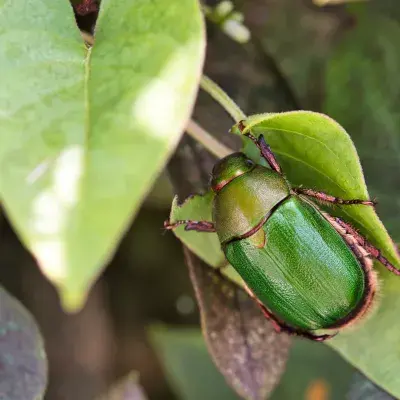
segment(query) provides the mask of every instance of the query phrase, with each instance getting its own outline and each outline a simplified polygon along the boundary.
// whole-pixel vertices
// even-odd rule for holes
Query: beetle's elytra
[[[257,146],[271,168],[255,164],[244,153],[234,153],[220,160],[213,168],[211,188],[215,193],[213,208],[213,221],[177,221],[164,223],[168,230],[184,224],[186,230],[217,233],[226,258],[242,277],[250,294],[259,304],[266,317],[270,319],[277,330],[319,341],[325,340],[333,336],[344,327],[358,320],[368,313],[377,290],[376,274],[372,267],[372,258],[376,258],[388,269],[399,276],[400,272],[354,229],[347,223],[320,210],[312,200],[342,204],[358,204],[362,206],[373,206],[374,202],[367,200],[345,200],[309,189],[292,187],[282,174],[280,166],[262,136],[257,139],[250,134],[246,134]]]

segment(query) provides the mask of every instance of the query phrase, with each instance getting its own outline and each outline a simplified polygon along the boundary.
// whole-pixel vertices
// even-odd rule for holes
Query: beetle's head
[[[217,192],[223,188],[224,186],[237,177],[246,173],[254,169],[256,164],[251,160],[243,153],[238,152],[229,155],[216,163],[212,171],[212,176],[211,187],[214,192]]]

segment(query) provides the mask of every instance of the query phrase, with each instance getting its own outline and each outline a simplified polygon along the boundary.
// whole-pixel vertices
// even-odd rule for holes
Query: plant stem
[[[246,118],[246,116],[237,104],[224,92],[222,88],[209,78],[207,76],[203,75],[200,83],[200,87],[218,102],[233,119],[236,123]]]
[[[234,151],[217,140],[203,128],[194,121],[190,120],[187,125],[186,130],[189,135],[198,142],[202,144],[207,150],[218,158],[222,158],[234,152]]]

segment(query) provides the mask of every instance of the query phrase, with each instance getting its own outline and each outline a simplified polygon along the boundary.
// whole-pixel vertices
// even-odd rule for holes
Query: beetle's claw
[[[368,201],[363,201],[361,204],[368,206],[374,207],[379,203],[375,200],[366,200]]]
[[[165,220],[164,223],[164,229],[168,230],[172,230],[175,227],[174,224],[171,224],[170,220]]]

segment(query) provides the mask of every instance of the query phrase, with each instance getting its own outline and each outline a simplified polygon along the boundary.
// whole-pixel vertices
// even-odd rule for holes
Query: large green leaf
[[[396,39],[400,34],[400,27],[398,23],[387,18],[377,17],[369,18],[363,12],[358,19],[356,29],[343,37],[343,41],[330,61],[326,78],[327,97],[324,105],[325,111],[342,122],[356,144],[361,160],[371,194],[379,199],[378,211],[395,241],[400,241],[400,203],[399,199],[400,137],[400,117],[399,113],[400,101],[398,94],[398,71],[400,67],[400,58]],[[334,340],[332,344],[343,356],[363,371],[364,374],[398,398],[400,397],[400,379],[398,373],[400,366],[400,325],[398,315],[400,307],[400,277],[380,273],[381,299],[378,312],[353,334],[344,335]]]
[[[59,287],[65,307],[73,309],[81,304],[90,285],[112,254],[120,238],[181,135],[192,108],[202,67],[204,48],[204,29],[198,0],[162,0],[157,2],[144,0],[103,0],[97,24],[94,48],[86,50],[75,23],[72,9],[66,0],[16,0],[11,2],[0,0],[0,65],[2,80],[0,87],[0,193],[7,213],[26,246],[32,251],[44,272]]]
[[[277,114],[254,115],[246,120],[245,124],[256,135],[263,133],[280,162],[286,175],[291,183],[323,191],[346,198],[359,198],[368,199],[368,195],[358,157],[354,146],[346,131],[335,121],[324,115],[311,112],[300,111]],[[354,365],[379,384],[397,396],[400,396],[400,381],[397,375],[397,370],[400,365],[400,338],[397,334],[400,328],[396,323],[397,307],[400,290],[400,278],[389,273],[380,264],[375,264],[380,273],[382,300],[377,312],[357,329],[342,333],[328,342]],[[398,254],[387,232],[372,208],[364,206],[345,206],[338,209],[330,209],[331,213],[338,213],[353,224],[376,245],[381,248],[384,254],[398,267],[400,266]],[[180,232],[180,239],[196,252],[196,246],[193,242],[206,233]],[[246,144],[243,150],[258,161],[258,153],[252,143],[245,137]],[[210,259],[212,250],[210,246],[205,254],[195,253],[204,259]],[[184,213],[183,207],[180,211],[180,219],[190,219],[190,213]],[[185,210],[190,210],[190,199],[184,203]],[[178,211],[172,209],[172,215]]]
[[[31,315],[27,311],[17,300],[10,295],[0,286],[0,398],[3,400],[37,400],[42,399],[46,388],[47,380],[47,361],[44,349],[43,341],[37,326]]]

